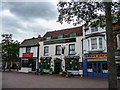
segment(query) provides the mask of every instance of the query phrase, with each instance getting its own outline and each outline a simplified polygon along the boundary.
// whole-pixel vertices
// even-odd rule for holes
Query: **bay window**
[[[102,49],[102,38],[99,38],[99,49]]]
[[[93,38],[92,40],[91,38],[91,48],[93,49],[97,49],[97,38]]]
[[[95,37],[93,38],[89,38],[88,41],[88,51],[101,50],[103,50],[103,37]]]

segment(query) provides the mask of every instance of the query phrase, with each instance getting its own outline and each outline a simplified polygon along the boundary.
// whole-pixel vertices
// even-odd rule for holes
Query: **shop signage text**
[[[33,57],[33,53],[23,53],[23,57]]]
[[[59,40],[47,41],[44,42],[44,45],[55,44],[63,43],[76,42],[76,38],[72,38],[68,39],[63,39]]]
[[[107,54],[89,54],[91,55],[87,55],[83,56],[87,59],[88,58],[107,58]]]

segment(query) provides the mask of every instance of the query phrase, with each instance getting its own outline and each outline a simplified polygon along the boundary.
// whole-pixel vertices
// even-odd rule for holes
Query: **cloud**
[[[58,30],[73,27],[73,26],[74,25],[65,23],[61,25],[60,23],[56,22],[57,18],[57,9],[56,3],[50,2],[6,2],[2,3],[2,23],[1,22],[0,24],[2,24],[2,33],[1,31],[0,34],[6,33],[9,34],[13,34],[13,39],[21,42],[25,39],[31,38],[33,37],[37,37],[39,35],[43,36],[46,32],[53,30]]]
[[[42,18],[48,20],[56,19],[57,18],[56,5],[50,2],[8,2],[10,3],[4,2],[3,5],[3,9],[9,9],[11,13],[15,14],[15,15],[20,17],[24,19],[29,19]]]
[[[3,16],[2,19],[2,31],[3,29],[2,33],[7,33],[11,34],[9,33],[13,34],[14,39],[16,40],[16,39],[20,41],[24,41],[22,40],[25,39],[33,37],[37,37],[38,35],[42,35],[42,37],[45,33],[46,32],[52,28],[46,27],[45,28],[44,23],[43,25],[39,23],[38,22],[33,20],[32,23],[28,21],[25,21],[19,18],[20,17],[12,16]]]

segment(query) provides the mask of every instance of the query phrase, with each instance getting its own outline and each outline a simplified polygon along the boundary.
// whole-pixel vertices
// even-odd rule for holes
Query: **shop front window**
[[[29,60],[22,60],[22,67],[29,67]]]
[[[102,72],[104,73],[108,73],[108,67],[107,63],[102,63]]]
[[[94,70],[93,68],[94,72],[97,72],[97,66],[95,62],[94,64]]]
[[[71,44],[70,46],[69,44],[69,53],[70,55],[74,55],[75,53],[75,44]]]
[[[101,65],[102,64],[98,63],[98,73],[101,73]]]
[[[68,70],[79,70],[79,64],[78,60],[70,59],[66,61],[66,65]]]
[[[50,60],[46,59],[42,60],[41,61],[41,65],[42,69],[50,69]]]
[[[87,63],[87,72],[92,72],[92,63]]]

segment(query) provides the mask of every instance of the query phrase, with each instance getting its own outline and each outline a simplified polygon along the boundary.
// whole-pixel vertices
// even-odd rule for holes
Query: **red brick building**
[[[120,75],[120,25],[119,25],[115,23],[113,25],[113,33],[114,43],[115,53],[115,57],[117,68],[117,73],[119,77]]]

